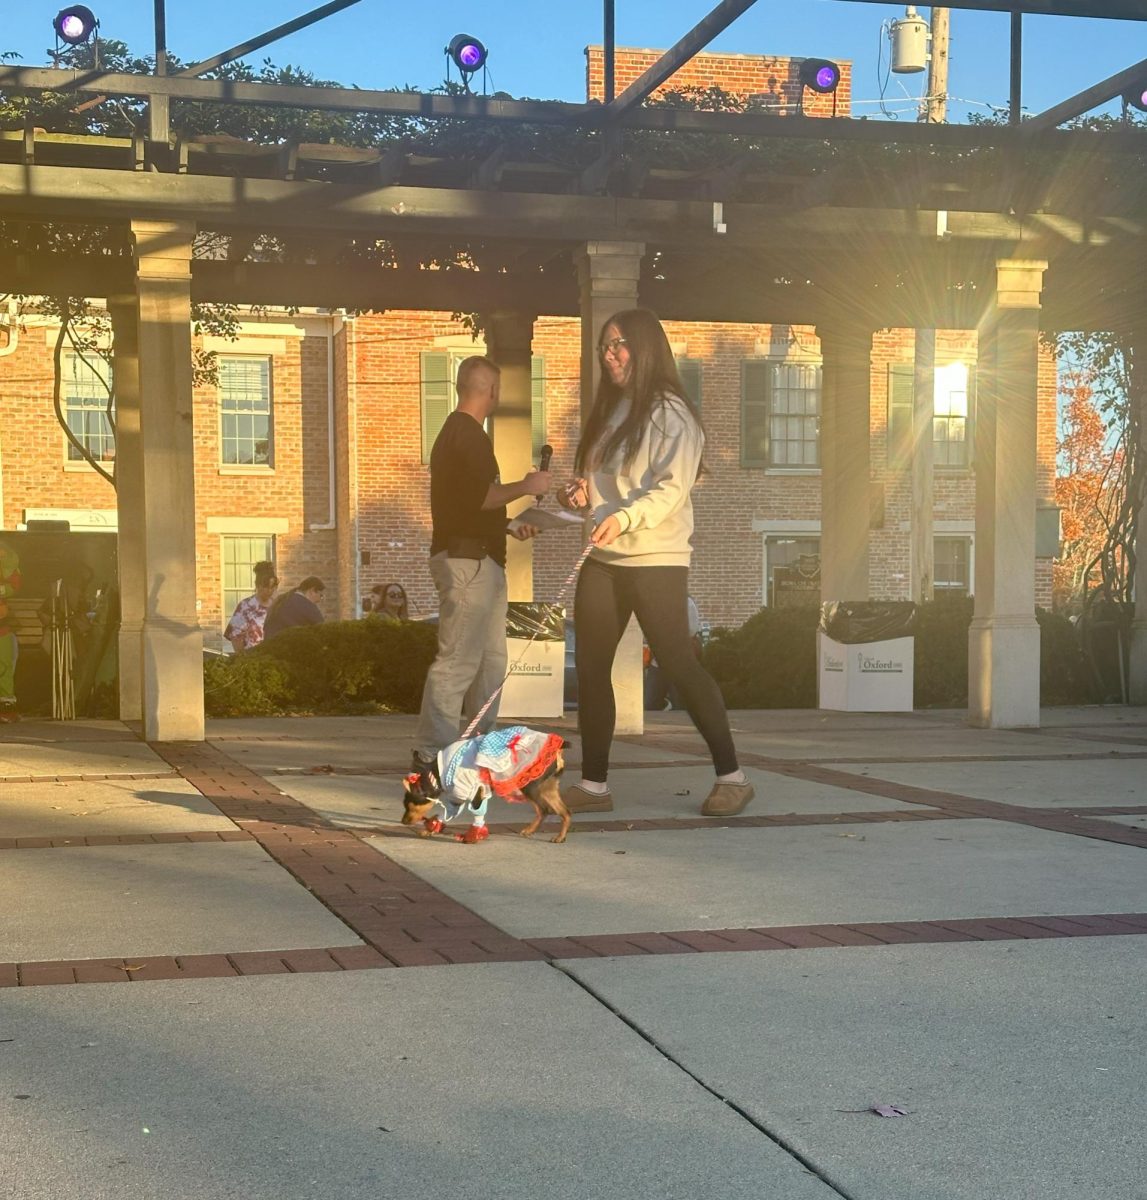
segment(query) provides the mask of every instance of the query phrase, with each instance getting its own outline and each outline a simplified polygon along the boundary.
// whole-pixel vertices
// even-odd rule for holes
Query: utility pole
[[[947,114],[950,13],[949,8],[933,6],[931,12],[931,52],[929,57],[927,93],[924,118],[927,123],[945,123]]]

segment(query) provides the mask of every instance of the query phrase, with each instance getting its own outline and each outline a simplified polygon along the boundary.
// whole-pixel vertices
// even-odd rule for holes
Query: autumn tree
[[[1055,607],[1078,609],[1088,575],[1103,553],[1111,520],[1111,507],[1119,501],[1114,491],[1122,463],[1122,449],[1110,449],[1108,426],[1096,403],[1092,383],[1085,371],[1075,368],[1062,374],[1059,391],[1062,398],[1057,459],[1056,498],[1061,520],[1061,552],[1054,565],[1053,592]]]

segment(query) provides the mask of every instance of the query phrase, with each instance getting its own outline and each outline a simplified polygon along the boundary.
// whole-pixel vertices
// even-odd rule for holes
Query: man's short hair
[[[317,590],[321,592],[325,592],[325,586],[323,582],[319,577],[311,576],[302,580],[295,590],[299,592],[304,592],[312,590]]]
[[[461,395],[474,388],[479,377],[484,373],[490,372],[495,378],[500,377],[500,367],[488,357],[480,355],[467,357],[460,365],[457,373],[456,384],[457,391]]]

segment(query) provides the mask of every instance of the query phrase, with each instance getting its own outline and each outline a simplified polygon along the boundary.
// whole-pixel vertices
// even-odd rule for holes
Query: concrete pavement
[[[490,814],[496,836],[476,847],[416,839],[397,823],[413,717],[211,722],[206,746],[147,746],[117,722],[6,726],[0,748],[0,1141],[5,1144],[0,1198],[309,1198],[500,1196],[945,1200],[1147,1199],[1144,1137],[1147,939],[1147,709],[1048,709],[1039,732],[972,731],[957,712],[901,715],[735,712],[738,745],[759,797],[742,817],[711,823],[696,816],[711,777],[699,738],[679,713],[652,716],[646,736],[619,742],[611,776],[616,811],[579,817],[565,846],[513,837],[527,814],[499,803]],[[877,1117],[876,1104],[898,1104],[907,1116]]]

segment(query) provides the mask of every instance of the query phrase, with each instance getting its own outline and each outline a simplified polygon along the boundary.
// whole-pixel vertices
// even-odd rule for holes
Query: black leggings
[[[589,558],[580,570],[575,599],[576,665],[578,684],[578,717],[583,753],[582,776],[591,782],[606,782],[616,714],[611,675],[616,649],[631,616],[635,614],[654,657],[683,700],[690,717],[708,745],[717,775],[731,774],[739,768],[720,689],[694,655],[688,624],[687,602],[688,568],[683,566],[615,566]]]

